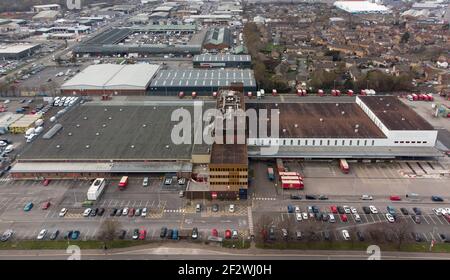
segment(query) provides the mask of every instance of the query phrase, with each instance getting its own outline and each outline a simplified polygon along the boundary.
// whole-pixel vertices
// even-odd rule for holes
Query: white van
[[[36,137],[37,135],[33,133],[34,134],[32,134],[28,137],[27,138],[26,142],[29,143],[33,141]]]
[[[13,151],[14,149],[13,145],[8,145],[5,149],[5,153],[9,153]]]

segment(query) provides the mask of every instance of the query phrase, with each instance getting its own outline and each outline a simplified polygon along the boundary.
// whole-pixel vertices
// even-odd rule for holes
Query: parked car
[[[299,195],[292,195],[291,193],[290,198],[290,199],[295,200],[300,200],[303,198]]]
[[[44,187],[45,186],[48,186],[50,182],[50,180],[49,179],[45,179],[43,182]]]
[[[386,208],[388,213],[394,216],[396,215],[396,211],[394,207],[392,206],[387,206]]]
[[[431,198],[432,201],[437,202],[443,202],[444,200],[443,198],[439,196],[433,195]]]
[[[219,210],[219,205],[217,204],[213,204],[212,207],[212,212],[218,212]]]
[[[369,207],[365,206],[362,207],[364,213],[367,214],[371,214],[371,211]]]
[[[313,195],[305,195],[305,198],[308,200],[316,200],[317,198],[317,196]]]
[[[139,229],[134,229],[132,237],[133,240],[137,240],[139,237]]]
[[[173,231],[173,229],[168,229],[167,232],[167,236],[166,234],[167,239],[172,239]]]
[[[167,234],[167,227],[162,227],[160,231],[160,238],[165,238]]]
[[[110,213],[110,215],[111,217],[116,215],[116,214],[118,210],[117,208],[113,208]]]
[[[411,216],[413,220],[416,224],[420,224],[421,223],[421,219],[420,216],[414,215]]]
[[[353,214],[357,214],[357,209],[354,207],[350,207],[351,213]]]
[[[276,238],[275,233],[275,229],[274,227],[270,227],[269,230],[269,240],[275,240]]]
[[[173,229],[172,234],[172,239],[174,240],[178,240],[179,239],[178,230],[177,229]]]
[[[83,215],[84,217],[88,217],[90,214],[92,210],[91,208],[88,208],[84,210]]]
[[[302,215],[303,220],[307,220],[308,218],[308,214],[305,212],[303,212]]]
[[[302,217],[301,213],[297,213],[295,214],[296,220],[297,221],[302,221]]]
[[[142,217],[146,217],[147,215],[147,208],[146,207],[142,209],[141,217],[142,215]]]
[[[141,211],[143,211],[139,208],[138,207],[135,211],[134,216],[140,216],[141,215]]]
[[[345,214],[350,214],[351,212],[351,210],[349,206],[344,205],[343,207]]]
[[[233,239],[237,239],[239,237],[238,232],[237,230],[232,230],[232,237]]]
[[[122,216],[127,216],[129,211],[129,209],[130,208],[127,207],[123,208],[122,212]]]
[[[407,215],[409,215],[409,212],[406,208],[402,207],[401,209],[400,207],[400,212],[401,210],[402,214]]]
[[[215,229],[212,229],[211,234],[212,236],[217,237],[218,237],[218,233],[217,229],[213,228]]]
[[[345,241],[346,239],[346,241],[350,240],[350,236],[348,230],[342,230],[342,235]]]
[[[295,206],[295,213],[301,213],[301,210],[299,206]]]
[[[369,195],[365,194],[364,193],[361,197],[362,200],[373,200],[373,197]]]
[[[285,240],[286,239],[288,238],[288,230],[284,228],[281,229],[282,235],[282,236]]]
[[[344,214],[345,212],[344,208],[341,206],[337,206],[338,213],[340,214]]]
[[[394,216],[392,214],[388,213],[385,214],[387,220],[391,223],[394,223],[395,221]]]
[[[93,208],[90,214],[90,216],[94,217],[95,216],[96,216],[98,212],[98,208],[94,208],[94,210]]]
[[[372,205],[369,206],[369,207],[372,214],[378,214],[378,211],[376,207]]]
[[[421,209],[417,207],[414,207],[412,208],[415,214],[417,215],[421,215],[422,214]]]
[[[192,231],[191,237],[193,238],[191,239],[197,239],[198,237],[198,228],[194,227]]]
[[[226,231],[225,229],[225,237],[226,239],[230,239],[232,235],[231,230],[227,229]]]
[[[5,231],[0,238],[1,243],[2,242],[6,242],[7,241],[13,236],[14,232],[13,230],[9,229]]]
[[[144,177],[143,182],[143,187],[147,187],[148,186],[149,178],[148,177]]]
[[[197,213],[201,212],[201,208],[202,210],[201,204],[196,204],[196,211]]]
[[[236,212],[235,211],[235,205],[234,204],[230,204],[229,208],[229,212],[232,213]]]
[[[141,229],[139,232],[139,240],[145,240],[146,236],[146,231],[145,229]]]
[[[105,212],[105,208],[99,208],[97,215],[99,216],[103,216],[104,212]]]
[[[134,216],[135,210],[134,208],[130,208],[128,212],[128,216],[131,217],[133,217]]]
[[[319,200],[328,200],[329,198],[325,195],[320,195],[319,198]]]
[[[337,207],[334,205],[333,205],[330,207],[331,213],[336,214],[338,213]]]
[[[58,236],[60,231],[59,230],[55,230],[50,236],[49,239],[51,240],[55,240]]]
[[[333,214],[329,214],[329,222],[331,223],[335,223],[335,218]]]
[[[71,239],[74,240],[78,239],[79,235],[80,235],[80,231],[76,230],[74,231],[73,231],[71,235]]]
[[[33,208],[34,204],[32,202],[28,202],[24,207],[24,211],[28,212],[29,211]]]
[[[289,213],[293,213],[294,211],[294,207],[292,205],[288,205],[287,208],[287,212]]]
[[[301,231],[296,231],[296,238],[297,240],[301,240],[303,237],[303,235]]]
[[[348,218],[346,214],[342,214],[341,217],[342,222],[348,222]]]
[[[62,208],[59,213],[59,217],[64,217],[66,214],[68,210],[66,209],[68,208]]]
[[[46,210],[50,207],[51,203],[47,201],[48,202],[44,202],[42,205],[42,210]]]
[[[45,238],[45,235],[47,235],[47,231],[46,229],[42,229],[39,233],[37,237],[37,240],[41,240]]]
[[[393,201],[401,201],[401,197],[397,195],[392,195],[391,197],[390,195],[390,200]]]
[[[354,217],[355,221],[357,222],[361,222],[361,218],[359,214],[355,214]]]

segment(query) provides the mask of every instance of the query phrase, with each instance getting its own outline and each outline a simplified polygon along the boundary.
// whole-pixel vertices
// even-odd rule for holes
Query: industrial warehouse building
[[[62,128],[55,135],[46,139],[39,137],[17,156],[17,161],[10,171],[13,178],[89,178],[119,176],[124,174],[175,173],[194,178],[199,178],[196,167],[200,166],[208,183],[192,182],[185,191],[188,198],[247,198],[248,159],[280,158],[313,159],[351,159],[358,160],[427,159],[443,156],[436,148],[437,131],[421,117],[396,97],[390,96],[357,96],[354,102],[342,102],[274,103],[251,100],[244,104],[241,84],[239,95],[227,95],[225,100],[219,97],[216,102],[196,101],[191,100],[115,102],[105,106],[99,101],[76,106],[58,121]],[[279,119],[278,136],[265,137],[247,129],[246,144],[173,144],[171,136],[173,127],[180,122],[171,122],[172,111],[185,108],[194,118],[189,121],[194,124],[190,139],[196,138],[206,125],[201,115],[195,118],[195,105],[203,105],[203,110],[216,107],[230,113],[231,108],[254,109],[273,109]],[[269,134],[273,117],[269,112],[267,121]],[[263,148],[276,147],[271,154],[263,153]]]
[[[217,91],[221,88],[231,86],[232,83],[242,83],[245,91],[255,91],[257,87],[253,71],[248,69],[237,70],[233,69],[213,69],[209,70],[201,69],[190,69],[186,70],[160,70],[152,81],[148,92],[152,95],[176,95],[181,91],[188,95],[195,91],[199,95],[211,95],[212,92]]]
[[[74,47],[73,53],[77,55],[92,55],[97,56],[106,55],[110,56],[115,55],[127,55],[131,53],[143,55],[152,54],[172,54],[177,55],[196,54],[200,54],[202,49],[201,43],[195,44],[133,44],[123,43],[131,34],[142,32],[153,32],[157,33],[166,32],[171,32],[192,33],[196,32],[197,28],[196,24],[181,24],[177,25],[171,24],[152,24],[148,25],[125,28],[113,28],[101,33]]]
[[[251,68],[251,55],[242,55],[220,54],[215,55],[211,54],[203,54],[201,55],[195,55],[193,59],[193,66],[199,68],[221,68],[225,67],[230,68]]]
[[[160,67],[159,65],[153,64],[139,64],[127,65],[107,64],[91,65],[61,86],[61,90],[62,94],[71,95],[102,95],[106,94],[111,95],[145,95],[152,78],[155,76]]]
[[[210,146],[203,144],[186,144],[174,145],[171,139],[171,133],[174,123],[170,121],[172,112],[181,107],[193,114],[194,102],[186,102],[176,105],[162,104],[151,102],[140,102],[136,104],[117,104],[109,106],[88,103],[74,108],[63,116],[58,123],[63,126],[57,133],[48,139],[40,136],[31,144],[29,148],[17,157],[17,162],[11,171],[13,178],[89,178],[119,176],[124,174],[175,173],[190,177],[193,163],[203,164],[209,162],[209,156]],[[205,109],[213,107],[213,103],[201,103]]]
[[[255,137],[249,136],[247,140],[249,157],[271,157],[296,158],[300,156],[304,158],[349,158],[362,159],[375,158],[380,159],[434,157],[442,155],[435,147],[437,136],[437,131],[413,110],[393,96],[358,96],[355,103],[281,103],[277,104],[269,103],[247,103],[247,108],[259,109],[279,109],[279,137]],[[273,145],[279,147],[275,155],[261,155],[261,148]]]
[[[232,37],[231,33],[229,29],[225,27],[217,27],[210,29],[207,33],[203,44],[203,48],[210,50],[220,50],[230,48],[232,45]]]
[[[26,43],[22,44],[10,44],[4,45],[0,44],[0,59],[12,59],[16,60],[29,56],[30,56],[41,46],[38,44],[31,44]]]

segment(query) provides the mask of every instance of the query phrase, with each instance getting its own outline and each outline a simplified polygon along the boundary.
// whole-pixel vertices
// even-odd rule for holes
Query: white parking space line
[[[153,207],[155,202],[153,199],[151,206],[149,207]]]
[[[430,223],[426,217],[426,215],[422,215],[424,221],[428,224],[430,224]]]

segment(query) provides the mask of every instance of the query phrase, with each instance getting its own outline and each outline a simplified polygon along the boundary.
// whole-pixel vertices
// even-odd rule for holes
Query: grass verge
[[[0,242],[0,249],[5,250],[15,250],[13,249],[22,250],[53,250],[66,249],[70,245],[76,245],[80,247],[80,249],[104,249],[104,243],[101,241],[92,240],[88,241],[73,241],[67,242],[67,240],[47,241],[42,241],[25,240],[21,241],[16,241]],[[116,240],[105,243],[108,249],[123,248],[141,245],[152,243],[148,241],[120,240]]]

